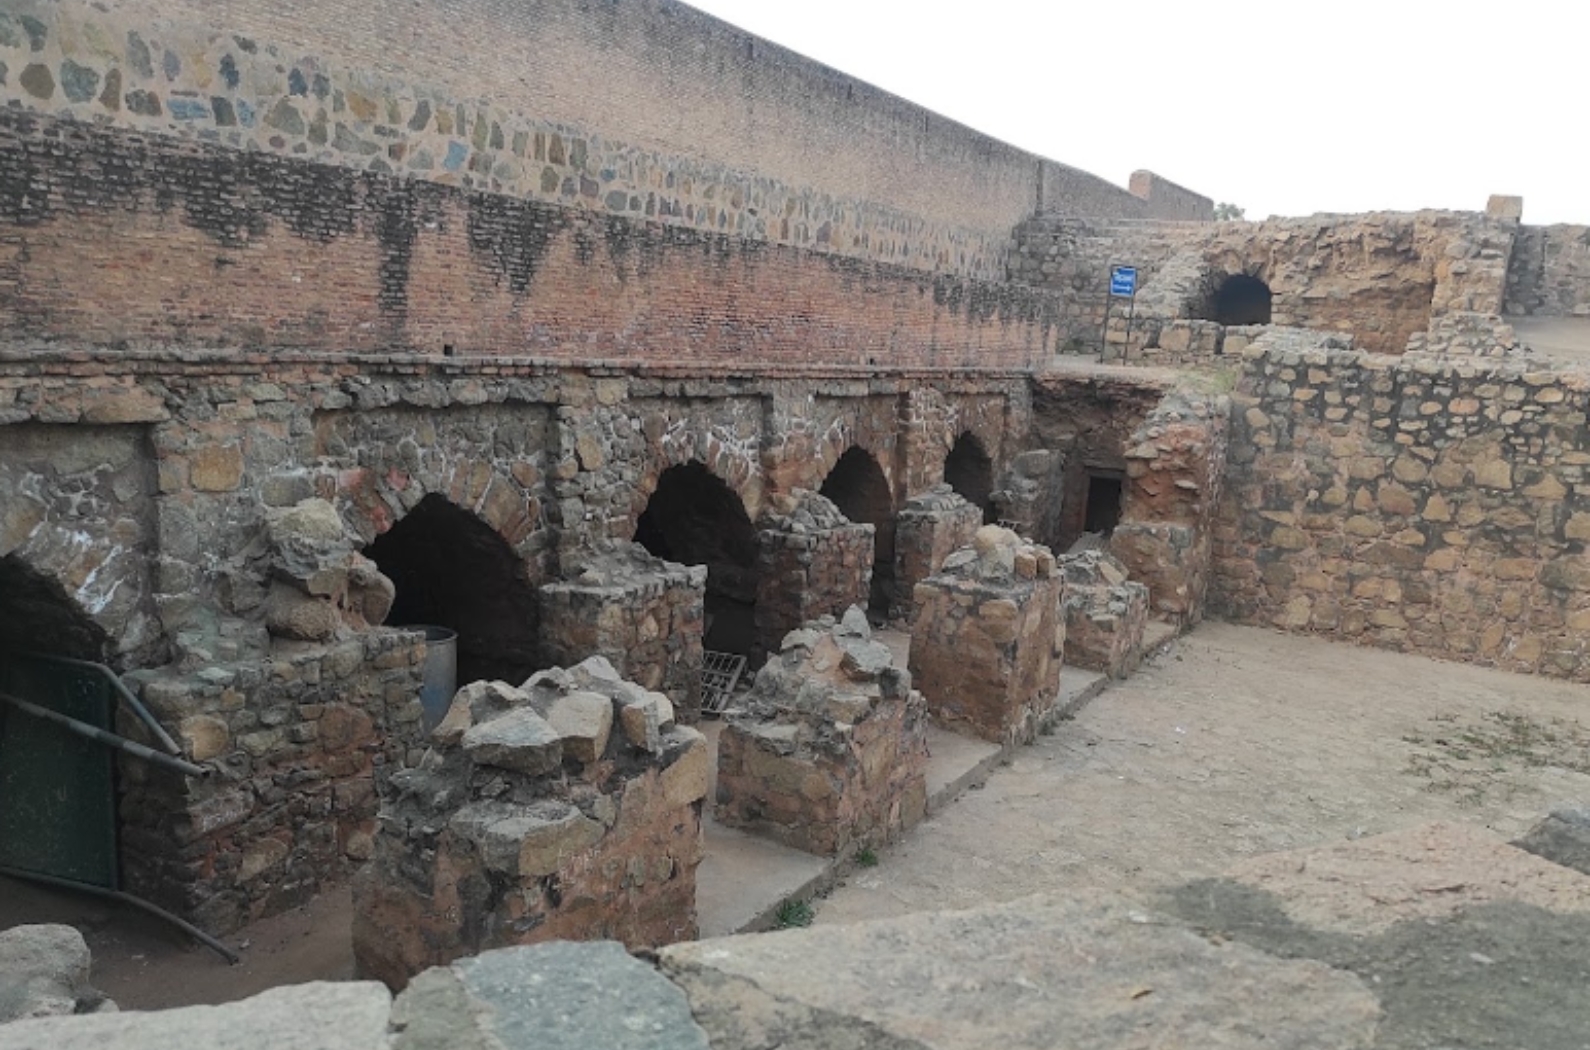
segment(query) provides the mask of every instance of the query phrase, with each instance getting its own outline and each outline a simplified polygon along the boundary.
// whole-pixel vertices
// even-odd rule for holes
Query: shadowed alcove
[[[58,581],[37,571],[15,554],[0,558],[0,654],[30,652],[101,662],[108,661],[114,648],[108,635],[69,595]]]
[[[653,493],[638,520],[634,539],[656,557],[686,565],[705,565],[708,570],[705,598],[705,647],[710,650],[745,655],[751,654],[755,639],[756,564],[758,547],[755,529],[737,493],[699,462],[689,462],[663,470]]]
[[[377,538],[364,551],[395,584],[395,600],[386,621],[390,625],[440,625],[458,632],[458,684],[484,679],[501,679],[517,685],[537,668],[538,605],[523,562],[499,534],[478,517],[436,494],[428,495],[387,532]]]
[[[892,601],[894,585],[895,525],[892,496],[887,479],[875,458],[863,448],[853,446],[843,454],[822,483],[819,493],[831,501],[851,522],[875,526],[873,568],[869,601],[871,612],[881,616],[886,615]]]
[[[993,471],[991,458],[975,435],[968,431],[959,436],[944,462],[944,481],[959,495],[982,510],[985,524],[992,524],[998,519],[992,498],[993,484]]]
[[[1270,324],[1272,315],[1272,292],[1266,283],[1255,277],[1240,273],[1227,276],[1212,292],[1205,312],[1206,318],[1228,326]]]

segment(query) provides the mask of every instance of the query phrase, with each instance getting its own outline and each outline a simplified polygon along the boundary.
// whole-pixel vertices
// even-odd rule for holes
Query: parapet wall
[[[107,2],[16,0],[0,18],[0,59],[10,71],[0,94],[29,111],[491,192],[931,271],[993,280],[1003,276],[1011,228],[1038,209],[1115,217],[1160,217],[1158,192],[1146,200],[1095,176],[1029,154],[670,0],[448,0],[444,3],[266,4],[250,0],[111,0]]]
[[[1129,193],[1151,204],[1150,217],[1156,219],[1207,222],[1214,220],[1214,202],[1209,198],[1146,170],[1132,172],[1129,182]]]
[[[1398,359],[1331,347],[1307,334],[1275,332],[1249,347],[1233,407],[1227,483],[1215,532],[1215,570],[1209,608],[1212,615],[1514,670],[1590,681],[1586,636],[1590,623],[1590,505],[1585,496],[1590,457],[1590,376],[1534,370],[1507,360]]]

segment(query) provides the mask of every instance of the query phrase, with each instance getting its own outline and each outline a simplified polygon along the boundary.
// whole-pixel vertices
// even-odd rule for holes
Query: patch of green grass
[[[809,902],[798,900],[786,900],[779,907],[776,914],[777,928],[782,929],[810,926],[814,918],[814,912]]]
[[[875,851],[869,846],[860,848],[855,855],[855,861],[858,866],[864,868],[869,868],[876,867],[879,863],[879,858]]]

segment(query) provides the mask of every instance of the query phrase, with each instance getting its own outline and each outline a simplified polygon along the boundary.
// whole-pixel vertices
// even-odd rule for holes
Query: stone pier
[[[682,566],[653,557],[636,543],[621,543],[582,562],[569,578],[544,585],[539,591],[542,653],[547,664],[569,666],[591,656],[603,656],[625,678],[648,689],[667,693],[682,721],[693,724],[699,713],[703,639],[703,606],[707,569],[703,566]]]
[[[916,586],[918,613],[911,636],[910,671],[936,721],[1006,746],[1032,741],[1057,698],[1065,639],[1065,622],[1061,606],[1063,586],[1053,554],[1044,546],[1025,543],[1014,532],[997,526],[982,526],[971,545],[952,554],[938,574]]]
[[[716,816],[724,824],[768,834],[789,846],[833,857],[890,840],[922,819],[926,802],[926,706],[906,672],[893,666],[889,648],[872,639],[865,613],[853,606],[837,624],[831,616],[790,633],[759,673],[750,695],[731,713],[719,741]]]
[[[700,732],[676,724],[668,698],[622,679],[604,658],[594,657],[572,668],[538,672],[519,689],[499,681],[472,683],[459,691],[444,721],[431,734],[432,746],[417,767],[394,774],[384,787],[373,861],[360,874],[354,886],[354,951],[359,972],[399,988],[422,969],[494,947],[551,940],[616,939],[633,948],[695,937],[695,872],[701,858],[701,804],[707,789],[707,744]]]

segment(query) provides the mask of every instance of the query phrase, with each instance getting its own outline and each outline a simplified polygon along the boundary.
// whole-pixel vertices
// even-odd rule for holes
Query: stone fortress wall
[[[1009,229],[1035,210],[1130,218],[1185,217],[1191,197],[1176,186],[1166,207],[1078,170],[1028,154],[669,0],[619,4],[594,0],[541,0],[533,4],[462,0],[441,4],[298,5],[286,8],[243,2],[118,0],[110,4],[22,2],[0,22],[0,58],[12,72],[9,94],[31,111],[382,174],[399,173],[430,182],[901,266],[986,280],[1003,278]]]

